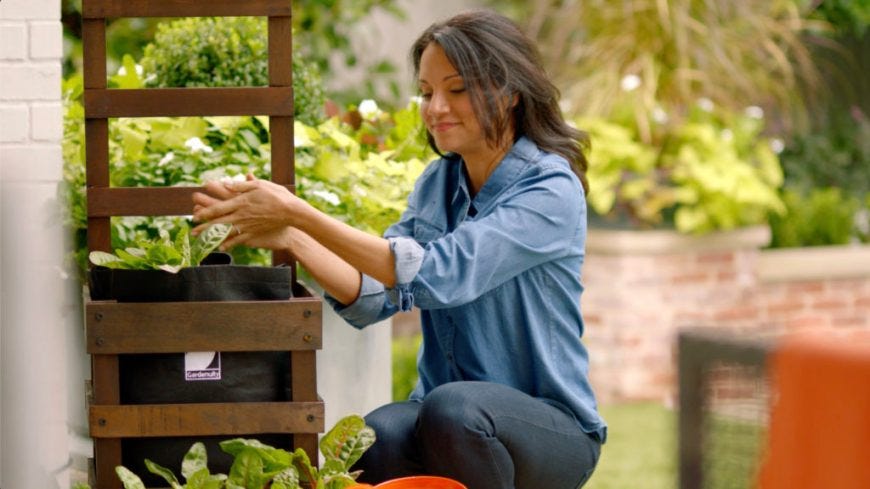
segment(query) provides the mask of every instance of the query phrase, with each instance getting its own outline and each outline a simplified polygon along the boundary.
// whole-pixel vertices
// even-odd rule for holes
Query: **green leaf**
[[[182,476],[186,479],[190,479],[195,474],[205,468],[207,472],[207,453],[204,444],[200,442],[195,442],[185,455],[182,462],[181,470]]]
[[[317,469],[313,467],[307,454],[303,449],[297,448],[293,453],[293,467],[298,471],[300,485],[306,484],[306,487],[321,487],[322,483],[320,480]]]
[[[154,268],[163,269],[165,265],[172,265],[180,268],[182,263],[182,254],[172,246],[165,243],[156,243],[147,249],[145,257]]]
[[[241,452],[235,458],[228,477],[228,481],[246,489],[261,489],[280,471],[266,472],[264,462],[256,450],[250,448],[246,448]]]
[[[110,268],[123,268],[123,266],[126,263],[117,256],[113,254],[101,251],[92,251],[89,255],[89,259],[94,265],[107,267]]]
[[[144,462],[148,470],[152,473],[161,477],[169,483],[173,489],[181,489],[182,487],[175,476],[172,471],[155,463],[148,459],[145,459]]]
[[[187,477],[186,489],[220,489],[224,487],[227,476],[223,474],[210,474],[208,468],[202,468]]]
[[[199,264],[205,257],[219,246],[229,234],[231,229],[230,225],[224,224],[213,224],[200,234],[191,246],[191,265],[194,266]]]
[[[125,489],[146,489],[145,485],[138,476],[137,476],[128,469],[122,466],[118,466],[114,469],[117,475],[122,482]]]
[[[178,232],[174,241],[176,250],[181,254],[182,260],[181,265],[185,267],[192,266],[191,259],[191,251],[190,234],[187,227],[182,227]]]
[[[135,269],[147,269],[151,268],[148,262],[144,257],[145,255],[144,250],[137,248],[128,248],[124,249],[117,249],[115,252],[121,260],[125,262],[128,268]]]
[[[375,441],[375,433],[370,427],[366,426],[363,418],[358,415],[350,415],[339,420],[336,424],[321,440],[320,449],[327,461],[335,460],[339,462],[344,471],[348,470]]]

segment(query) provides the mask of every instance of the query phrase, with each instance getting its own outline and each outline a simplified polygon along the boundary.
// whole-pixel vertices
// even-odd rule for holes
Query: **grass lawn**
[[[677,414],[657,403],[628,403],[601,407],[601,413],[608,424],[608,439],[602,450],[602,454],[597,469],[583,489],[675,489],[677,485]]]

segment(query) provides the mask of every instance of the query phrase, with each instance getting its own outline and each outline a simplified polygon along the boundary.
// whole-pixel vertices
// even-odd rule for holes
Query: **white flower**
[[[135,64],[135,68],[136,74],[140,76],[142,75],[144,70],[142,66],[138,64]],[[116,74],[123,76],[127,74],[125,66],[121,65],[118,70]]]
[[[641,79],[637,75],[631,74],[623,77],[620,83],[621,89],[626,92],[632,91],[638,88],[641,84]]]
[[[374,119],[380,114],[380,110],[377,104],[374,100],[370,99],[365,99],[359,104],[358,110],[364,119]]]
[[[721,130],[721,136],[724,141],[729,141],[733,140],[734,135],[731,129],[726,129]]]
[[[769,143],[771,149],[774,153],[779,154],[785,149],[785,145],[782,139],[776,138],[772,138]]]
[[[184,145],[190,149],[194,153],[201,151],[206,153],[210,153],[214,150],[210,146],[206,145],[199,137],[193,137],[185,141]]]
[[[667,123],[669,119],[667,112],[661,107],[658,106],[653,109],[651,116],[656,123],[663,124]]]
[[[697,104],[700,108],[706,112],[710,112],[714,109],[714,105],[713,101],[705,97],[701,97],[703,98],[698,99]]]
[[[332,205],[337,205],[340,203],[340,199],[337,194],[329,191],[323,190],[312,190],[311,194],[323,200]]]
[[[409,100],[409,104],[414,104],[418,107],[422,105],[423,101],[423,100],[422,96],[417,95],[419,96],[411,96]]]
[[[161,167],[174,160],[175,156],[173,152],[169,150],[169,152],[165,154],[163,158],[158,162],[158,167]]]
[[[744,111],[745,115],[751,118],[756,119],[762,119],[764,116],[764,112],[762,108],[758,106],[747,106]]]

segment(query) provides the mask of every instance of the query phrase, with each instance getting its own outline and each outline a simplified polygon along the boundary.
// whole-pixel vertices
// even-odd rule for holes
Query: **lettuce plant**
[[[316,489],[343,489],[353,485],[360,472],[351,472],[350,468],[375,441],[375,433],[359,415],[350,415],[343,418],[320,440],[319,449],[324,458],[323,466],[319,469],[312,464],[306,452],[300,448],[292,452],[266,445],[256,440],[239,438],[220,442],[221,449],[235,458],[228,474],[210,474],[207,464],[207,455],[204,445],[199,442],[195,443],[182,460],[181,473],[186,483],[181,483],[172,471],[146,459],[145,464],[150,472],[163,478],[174,489]],[[144,484],[138,476],[123,466],[118,466],[115,471],[126,489],[145,489]]]
[[[184,267],[196,266],[210,253],[219,246],[228,235],[231,227],[225,224],[213,224],[191,242],[189,230],[185,227],[178,232],[174,241],[162,240],[140,240],[137,245],[115,250],[115,254],[99,251],[94,251],[89,254],[90,261],[95,265],[116,269],[152,269],[161,270],[171,273],[176,273]]]

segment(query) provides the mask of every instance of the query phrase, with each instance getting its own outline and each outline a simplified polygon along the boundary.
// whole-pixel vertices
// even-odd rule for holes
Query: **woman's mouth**
[[[439,132],[444,132],[458,125],[457,123],[449,122],[440,122],[432,125],[431,128],[432,132],[441,133]]]

